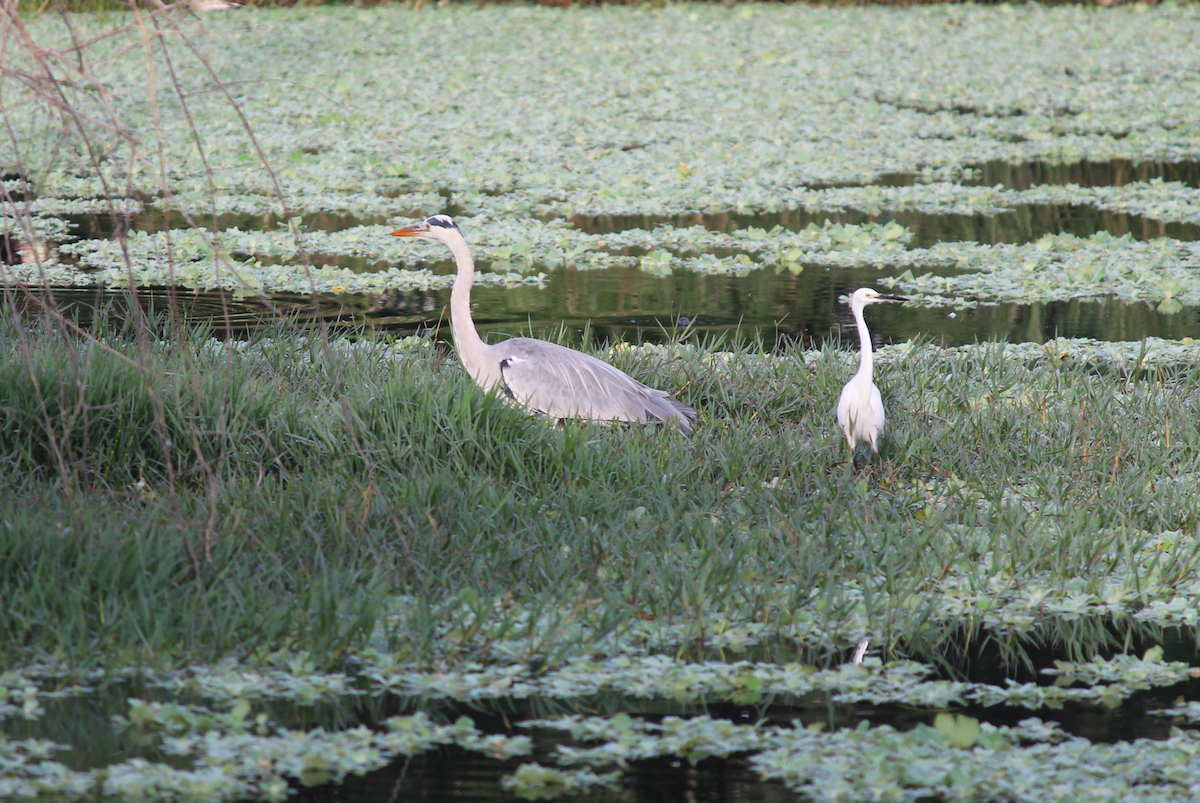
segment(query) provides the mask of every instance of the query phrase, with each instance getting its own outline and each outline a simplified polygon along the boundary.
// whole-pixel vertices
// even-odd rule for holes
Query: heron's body
[[[852,452],[860,441],[867,443],[874,452],[878,452],[878,439],[885,424],[885,413],[880,392],[873,380],[873,352],[869,331],[865,322],[863,312],[865,305],[885,301],[905,301],[906,299],[894,296],[885,296],[867,288],[861,288],[852,295],[851,308],[855,319],[860,341],[860,365],[855,375],[843,388],[838,401],[836,412],[837,422],[845,435]]]
[[[874,452],[878,452],[877,442],[885,423],[885,413],[879,389],[873,382],[870,372],[865,374],[860,371],[844,386],[837,407],[837,419],[852,450],[860,442],[867,443]]]
[[[393,234],[438,240],[449,247],[455,258],[458,272],[451,296],[451,323],[459,356],[466,370],[486,392],[496,388],[507,397],[531,411],[556,419],[578,419],[648,423],[653,421],[674,422],[684,431],[689,431],[696,418],[695,410],[662,391],[646,386],[616,368],[592,356],[546,341],[530,338],[514,338],[489,346],[477,333],[470,312],[470,294],[475,266],[466,241],[455,223],[448,216],[436,215],[417,225],[398,230]]]

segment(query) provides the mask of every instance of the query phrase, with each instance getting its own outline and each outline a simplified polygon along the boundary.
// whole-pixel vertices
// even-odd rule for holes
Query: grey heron
[[[866,305],[888,301],[908,301],[904,298],[881,294],[871,288],[860,288],[851,295],[850,305],[857,327],[860,343],[860,365],[855,375],[843,388],[838,401],[836,412],[837,421],[845,435],[852,453],[859,442],[868,443],[874,453],[878,453],[877,441],[885,422],[885,413],[879,389],[873,382],[873,352],[869,332],[863,314]]]
[[[480,387],[489,392],[495,387],[517,405],[558,420],[574,418],[599,421],[672,422],[688,433],[697,417],[694,408],[675,399],[666,392],[646,386],[616,368],[592,356],[546,341],[523,337],[512,338],[490,346],[477,333],[470,311],[470,297],[475,264],[466,240],[456,223],[447,215],[434,215],[419,223],[392,231],[393,236],[431,239],[447,246],[455,258],[457,271],[450,302],[452,331],[461,362]]]

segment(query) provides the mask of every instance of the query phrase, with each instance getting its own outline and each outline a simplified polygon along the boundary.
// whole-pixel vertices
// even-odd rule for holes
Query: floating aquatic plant
[[[980,724],[972,745],[958,741],[952,727],[934,728],[922,725],[903,734],[887,727],[849,729],[819,734],[800,728],[791,730],[778,746],[751,758],[751,764],[766,777],[778,779],[816,801],[830,801],[865,797],[880,800],[907,800],[934,795],[954,800],[1038,800],[1050,789],[1070,800],[1182,800],[1197,781],[1195,758],[1198,742],[1195,731],[1174,731],[1169,739],[1098,744],[1066,735],[1034,718],[1012,728]]]
[[[620,774],[616,772],[602,774],[598,774],[587,768],[570,770],[546,767],[531,762],[520,766],[513,774],[502,779],[502,786],[513,791],[517,796],[527,800],[553,799],[565,795],[574,795],[598,787],[618,789],[620,785]]]
[[[1187,253],[1150,259],[1143,268],[1164,275],[1161,283],[1126,276],[1122,266],[1140,262],[1125,246],[1100,243],[1104,256],[1033,264],[1047,284],[1008,274],[997,280],[995,265],[1025,265],[1028,256],[1002,248],[905,256],[886,249],[811,248],[778,231],[755,245],[739,232],[711,238],[658,232],[636,237],[543,236],[536,214],[560,226],[568,215],[643,215],[853,210],[870,215],[909,210],[990,215],[1032,203],[1083,203],[1166,221],[1195,219],[1194,189],[1171,182],[1145,182],[1119,187],[1039,187],[1021,192],[955,183],[984,161],[1177,160],[1193,153],[1186,31],[1195,23],[1185,7],[1087,16],[1068,8],[919,12],[897,19],[878,9],[758,8],[748,18],[721,8],[669,9],[653,13],[654,25],[613,10],[583,10],[562,20],[540,9],[414,14],[395,9],[243,12],[182,27],[195,50],[175,54],[174,74],[185,90],[209,69],[238,81],[235,95],[197,90],[187,100],[187,112],[206,132],[201,148],[173,103],[150,106],[144,52],[122,45],[134,32],[91,40],[94,77],[124,128],[158,145],[166,176],[113,138],[98,169],[81,149],[65,148],[55,163],[43,163],[13,144],[0,151],[0,162],[24,165],[28,175],[5,183],[14,191],[38,194],[31,207],[51,216],[106,209],[108,196],[136,210],[135,197],[203,219],[232,212],[287,217],[325,211],[375,218],[455,210],[475,219],[481,259],[515,271],[630,264],[610,251],[620,243],[683,257],[672,264],[709,273],[739,274],[761,265],[797,268],[809,262],[906,268],[956,266],[981,275],[931,289],[906,285],[926,301],[1076,298],[1107,294],[1168,304],[1195,303]],[[375,291],[380,283],[310,272],[296,259],[290,272],[246,261],[201,271],[186,265],[172,272],[137,258],[125,280],[258,289]],[[252,254],[365,253],[407,264],[405,251],[353,236],[265,239],[232,233],[211,247]],[[347,80],[346,57],[365,76],[388,74],[395,51],[430,64],[449,46],[505,67],[479,72],[466,59],[396,87],[375,79]],[[291,42],[313,41],[299,85],[272,81],[285,58],[268,31],[286,12]],[[27,87],[16,87],[5,117],[16,132],[42,130],[44,107]],[[1125,64],[1159,92],[1141,94],[1097,60],[1095,43],[1120,41]],[[122,254],[80,244],[97,282],[121,283]],[[68,33],[49,14],[31,22],[31,33],[45,48],[68,42]],[[827,183],[863,184],[896,172],[918,177],[912,186],[822,186]],[[624,74],[628,79],[601,90],[581,76]],[[431,286],[426,278],[390,274],[389,287]],[[83,278],[54,265],[47,275],[52,282],[79,283]],[[332,46],[340,29],[386,37],[387,48],[355,34]],[[884,46],[860,33],[883,24],[892,36]],[[71,101],[100,115],[90,94],[72,91]],[[82,30],[106,31],[107,18],[76,20]],[[668,59],[656,43],[667,41],[688,59]],[[625,47],[647,55],[630,74]],[[556,112],[549,114],[541,99],[552,83]],[[978,58],[978,50],[1004,53],[1004,63]],[[772,114],[763,117],[758,95],[771,99]],[[755,92],[745,92],[744,74],[753,70]],[[238,113],[253,122],[251,143]],[[827,68],[842,62],[856,65],[854,72]],[[995,82],[997,70],[1021,80]],[[710,252],[733,245],[733,256]]]
[[[22,328],[6,338],[2,435],[13,487],[2,521],[13,579],[4,649],[20,664],[0,676],[0,711],[7,733],[53,733],[59,702],[108,690],[127,702],[111,725],[138,748],[104,768],[67,766],[67,746],[39,738],[0,737],[0,798],[273,799],[451,744],[514,769],[505,785],[527,798],[616,786],[631,762],[665,756],[693,762],[730,755],[813,799],[1071,799],[1192,800],[1198,782],[1196,735],[1096,745],[1035,719],[1001,728],[962,713],[1124,705],[1132,693],[1193,679],[1195,668],[1157,652],[1101,657],[1117,632],[1134,641],[1198,627],[1194,370],[1200,349],[1193,341],[1071,341],[948,349],[912,342],[879,350],[892,471],[841,482],[827,412],[852,358],[834,349],[763,354],[731,345],[614,346],[604,356],[646,378],[667,378],[706,410],[706,428],[687,441],[663,432],[545,425],[478,394],[434,337],[350,343],[314,337],[240,342],[75,341]],[[6,269],[7,281],[353,293],[448,286],[452,278],[428,268],[445,254],[389,239],[391,222],[440,211],[456,214],[483,264],[478,283],[523,288],[557,267],[643,269],[654,276],[882,268],[920,305],[975,309],[990,302],[1111,297],[1172,310],[1200,302],[1193,243],[1057,233],[1010,245],[922,240],[900,214],[1012,215],[1038,204],[1084,205],[1163,222],[1196,220],[1196,190],[1174,182],[1016,188],[972,185],[983,163],[1173,160],[1197,157],[1195,8],[946,7],[916,9],[678,6],[665,9],[297,9],[182,21],[163,39],[132,16],[28,20],[39,52],[77,46],[89,69],[12,82],[37,68],[34,50],[6,50],[3,165],[24,175],[7,181],[3,228],[64,242],[77,215],[130,215],[161,230],[62,243],[60,259]],[[932,670],[964,633],[994,645],[1017,665],[1025,645],[1061,645],[1066,655],[1040,683],[982,683]],[[284,727],[275,708],[343,704],[400,708],[376,729]],[[447,712],[460,705],[504,712],[577,704],[624,714],[514,720],[515,732],[493,733]],[[923,720],[913,729],[828,727],[830,707],[904,706]],[[745,725],[705,715],[709,704],[769,707],[803,700],[801,723]],[[87,135],[57,125],[54,101],[106,122]],[[308,264],[329,255],[369,260],[389,269],[360,274]],[[328,231],[308,227],[322,213],[359,217]],[[263,231],[213,218],[262,214]],[[864,638],[872,651],[859,665],[842,663]],[[49,614],[42,588],[70,601]],[[1162,715],[1194,717],[1186,699]],[[891,173],[910,186],[874,186]]]

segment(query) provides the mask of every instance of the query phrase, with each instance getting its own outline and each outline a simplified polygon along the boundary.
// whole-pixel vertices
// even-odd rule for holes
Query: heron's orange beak
[[[401,228],[391,233],[392,236],[403,237],[410,237],[419,236],[428,230],[427,224],[421,223],[416,224]]]

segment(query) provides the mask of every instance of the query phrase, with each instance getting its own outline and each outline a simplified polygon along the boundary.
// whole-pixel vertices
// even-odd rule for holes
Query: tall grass
[[[1086,364],[1026,365],[995,347],[958,355],[920,348],[882,373],[892,419],[882,462],[851,476],[844,444],[831,422],[830,403],[849,371],[843,353],[826,350],[810,365],[799,352],[777,356],[696,348],[614,353],[617,364],[699,406],[702,424],[690,438],[672,429],[571,424],[559,428],[480,393],[440,344],[395,351],[367,341],[326,343],[283,325],[247,348],[191,336],[142,341],[131,331],[96,332],[85,342],[56,323],[4,323],[0,389],[0,452],[5,453],[0,572],[7,608],[0,629],[6,660],[43,656],[175,662],[293,647],[330,659],[366,643],[389,599],[400,594],[423,600],[424,612],[391,632],[392,646],[415,657],[430,650],[445,611],[468,601],[489,612],[502,597],[554,611],[588,603],[605,612],[602,630],[632,615],[703,628],[713,610],[746,619],[848,604],[849,587],[887,592],[866,606],[891,629],[897,648],[929,656],[945,653],[958,634],[925,628],[904,601],[984,547],[999,557],[976,581],[984,589],[996,571],[1041,582],[1098,584],[1140,549],[1137,533],[1196,527],[1195,492],[1173,478],[1197,471],[1190,373],[1147,378],[1097,372]],[[1195,568],[1195,555],[1165,555],[1154,584],[1175,584]],[[1104,634],[1067,631],[1042,637],[1094,650]],[[1164,448],[1158,423],[1170,419],[1174,447]]]
[[[175,663],[295,648],[327,663],[371,643],[426,662],[484,656],[491,633],[478,624],[510,605],[545,614],[551,622],[535,634],[529,620],[505,620],[537,637],[523,658],[546,663],[589,648],[589,639],[635,620],[682,628],[679,653],[704,655],[715,623],[788,622],[864,609],[889,654],[935,659],[962,651],[981,625],[934,618],[940,598],[921,596],[951,575],[977,593],[994,583],[1094,590],[1131,566],[1147,569],[1138,593],[1173,587],[1195,572],[1196,550],[1180,548],[1146,559],[1148,533],[1197,529],[1195,371],[1121,374],[1047,354],[1033,360],[1010,358],[999,345],[952,354],[921,346],[879,371],[891,418],[881,461],[853,474],[831,410],[851,366],[844,352],[762,354],[746,346],[711,343],[665,350],[616,349],[603,357],[700,409],[698,432],[571,423],[559,428],[480,393],[444,344],[428,340],[396,350],[384,338],[332,339],[325,330],[282,321],[249,344],[214,341],[175,311],[79,325],[49,300],[9,286],[0,333],[0,659]],[[133,142],[95,77],[81,45],[77,80],[60,80],[70,48],[47,55],[15,26],[2,32],[6,49],[28,48],[35,73],[5,72],[45,105],[47,138],[87,153],[97,176],[119,155],[152,175],[166,177],[154,143]],[[185,117],[189,95],[174,79],[169,57],[188,40],[171,27],[173,8],[154,4],[129,21]],[[1109,622],[1062,620],[1029,633],[996,634],[1014,652],[1039,640],[1085,658],[1114,635]],[[839,661],[846,645],[832,638],[782,646],[792,660]],[[48,159],[38,141],[7,131],[13,153]],[[410,601],[404,617],[388,617],[398,596]],[[590,636],[567,627],[587,618]],[[21,198],[2,199],[19,217]]]

